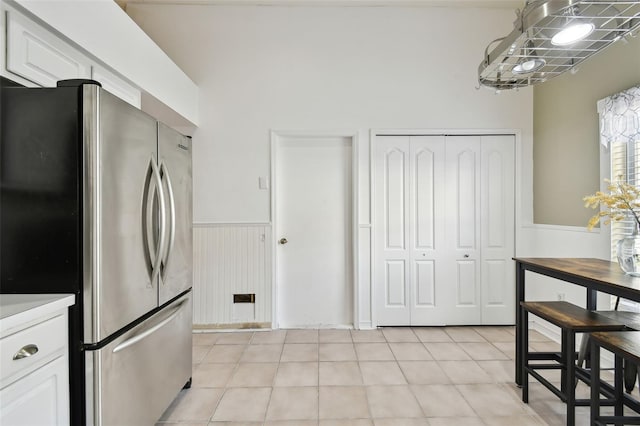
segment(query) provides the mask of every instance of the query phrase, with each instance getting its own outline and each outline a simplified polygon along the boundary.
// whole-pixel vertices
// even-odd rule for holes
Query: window
[[[610,179],[613,181],[620,180],[636,186],[640,186],[640,85],[639,85],[604,99],[598,102],[598,110],[600,117],[600,140],[602,145],[610,147],[611,165],[611,174]],[[611,258],[616,261],[616,244],[622,237],[632,234],[635,224],[632,219],[612,223],[611,230]]]
[[[619,180],[636,186],[640,186],[640,139],[627,142],[621,141],[613,142],[610,147],[611,163],[611,181],[614,182]],[[626,236],[631,235],[636,224],[632,217],[618,222],[612,222],[611,227],[611,259],[616,261],[616,246],[618,241]]]
[[[611,172],[610,180],[615,181],[620,180],[636,186],[640,186],[640,86],[636,86],[622,92],[604,99],[598,102],[598,112],[600,116],[600,136],[601,144],[610,148]],[[633,218],[611,223],[611,259],[617,262],[616,247],[619,240],[632,233],[636,224]],[[621,310],[640,312],[640,304],[622,299],[620,307]]]

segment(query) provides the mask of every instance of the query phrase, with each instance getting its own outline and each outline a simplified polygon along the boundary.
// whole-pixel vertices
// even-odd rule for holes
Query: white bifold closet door
[[[386,136],[377,138],[374,149],[375,185],[375,259],[374,272],[376,308],[377,325],[451,325],[474,324],[510,324],[514,322],[515,304],[514,272],[512,258],[514,251],[514,137],[510,135],[487,135],[481,136]]]

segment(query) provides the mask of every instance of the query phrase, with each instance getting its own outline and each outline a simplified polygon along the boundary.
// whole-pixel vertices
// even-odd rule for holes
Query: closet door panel
[[[410,141],[410,157],[411,161],[410,174],[410,196],[409,200],[410,218],[410,257],[412,274],[410,278],[411,300],[411,325],[443,325],[447,307],[449,305],[448,298],[440,283],[446,279],[444,261],[445,240],[444,223],[445,208],[444,204],[445,182],[444,164],[445,160],[445,138],[441,136],[411,136]]]
[[[416,295],[415,300],[415,308],[435,308],[435,287],[436,283],[435,276],[435,261],[426,261],[418,260],[414,262],[415,269],[414,275]],[[412,325],[419,325],[415,324],[421,320],[414,314],[412,317]],[[437,322],[438,318],[432,318],[433,322]],[[432,311],[432,315],[436,315],[436,313]]]
[[[374,267],[376,317],[378,325],[410,325],[410,298],[409,281],[411,272],[409,266],[410,251],[406,245],[409,238],[409,211],[408,206],[410,173],[409,172],[409,136],[379,138],[374,149],[374,162],[375,184],[374,209],[376,228],[374,232],[376,255]]]
[[[385,250],[405,250],[405,245],[406,223],[405,219],[406,211],[405,205],[406,169],[406,153],[396,148],[394,148],[385,153],[384,158],[384,199],[385,239]]]
[[[453,231],[456,235],[457,249],[476,249],[477,219],[478,208],[476,195],[478,179],[477,173],[478,165],[477,152],[474,151],[475,146],[457,153],[455,160],[453,173],[455,173],[456,190],[456,204],[453,206],[457,220],[457,223]]]
[[[476,272],[477,268],[476,261],[472,260],[456,260],[457,278],[456,280],[457,284],[456,299],[455,308],[475,308],[477,305],[477,279]]]
[[[481,177],[482,183],[481,194],[482,204],[480,209],[482,242],[481,247],[481,277],[482,319],[484,324],[513,324],[515,312],[515,292],[513,255],[515,243],[514,236],[515,229],[514,208],[515,204],[514,187],[515,170],[514,165],[515,143],[514,137],[510,135],[482,136],[481,147]]]
[[[405,262],[402,260],[390,260],[386,262],[385,269],[386,269],[385,280],[385,307],[399,307],[403,308],[406,306],[405,287]]]
[[[445,265],[447,278],[441,284],[446,290],[449,307],[446,316],[446,323],[450,325],[481,324],[480,281],[480,251],[478,245],[480,238],[480,158],[481,149],[479,136],[448,136],[445,141],[446,153],[445,168],[446,172],[445,231],[447,235],[446,258]]]
[[[415,225],[413,228],[413,232],[416,249],[432,250],[435,249],[434,233],[435,211],[435,185],[436,153],[426,147],[421,147],[411,154],[414,166],[413,175],[413,193],[415,197]]]

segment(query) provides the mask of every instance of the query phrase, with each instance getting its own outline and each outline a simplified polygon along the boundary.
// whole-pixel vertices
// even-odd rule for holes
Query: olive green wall
[[[601,99],[640,83],[640,34],[627,42],[619,41],[581,64],[576,74],[567,73],[534,87],[533,159],[534,175],[534,223],[543,224],[585,226],[593,211],[583,207],[582,197],[599,190],[599,138],[598,117],[596,103]]]

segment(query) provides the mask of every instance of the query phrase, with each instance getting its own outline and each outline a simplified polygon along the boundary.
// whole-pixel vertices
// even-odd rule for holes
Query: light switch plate
[[[269,181],[267,177],[259,177],[259,189],[265,190],[269,189]]]

